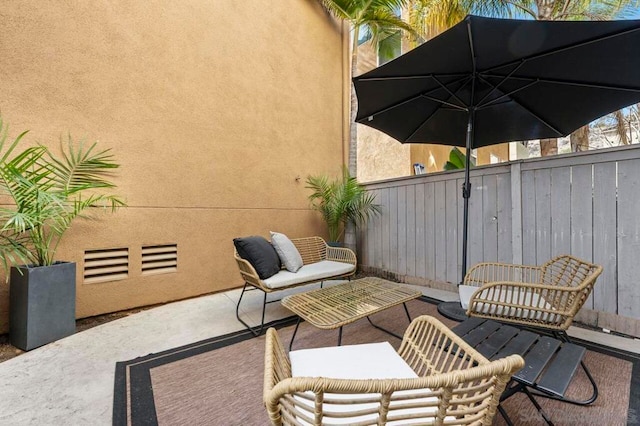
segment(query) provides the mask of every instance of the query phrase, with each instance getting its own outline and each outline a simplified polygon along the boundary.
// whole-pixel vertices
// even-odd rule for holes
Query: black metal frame
[[[403,337],[395,333],[376,324],[371,320],[370,316],[365,317],[373,327],[393,336],[401,340],[403,339]],[[291,352],[293,343],[301,321],[303,320],[298,315],[297,323],[290,341],[289,348]],[[337,346],[341,346],[342,338],[343,326],[340,325],[338,335],[338,342]],[[411,317],[405,302],[403,302],[403,306],[406,314],[410,324],[412,322]]]
[[[245,282],[242,292],[238,301],[236,305],[236,317],[238,321],[244,325],[249,332],[250,332],[256,337],[262,334],[264,330],[264,324],[266,309],[267,304],[281,301],[281,299],[267,300],[268,293],[261,289],[249,283]],[[240,318],[239,311],[241,302],[244,295],[246,291],[251,291],[254,290],[258,290],[263,292],[263,302],[261,318],[261,322],[259,326],[252,327],[246,322]],[[320,288],[322,288],[324,281],[320,281]],[[350,276],[348,279],[350,280]]]

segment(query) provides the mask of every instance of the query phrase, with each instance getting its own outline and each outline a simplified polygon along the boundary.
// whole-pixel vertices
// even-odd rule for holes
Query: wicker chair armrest
[[[274,328],[269,328],[266,333],[265,362],[264,383],[263,398],[266,398],[267,394],[280,382],[291,377],[291,365],[288,356],[276,331]]]
[[[473,286],[482,286],[486,284],[498,281],[524,282],[535,283],[540,283],[542,279],[542,268],[538,266],[486,262],[476,264],[469,270],[465,276],[463,284]]]
[[[326,252],[327,254],[327,260],[330,260],[339,262],[348,263],[353,265],[357,265],[357,259],[355,254],[352,250],[348,248],[336,247],[327,246]]]
[[[234,258],[237,263],[239,271],[243,280],[247,283],[255,286],[256,287],[265,289],[265,291],[271,291],[263,283],[258,274],[250,262],[240,257],[237,252],[234,251]]]

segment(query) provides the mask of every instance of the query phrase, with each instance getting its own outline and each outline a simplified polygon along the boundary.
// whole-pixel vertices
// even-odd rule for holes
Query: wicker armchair
[[[596,280],[602,271],[602,267],[579,259],[570,255],[562,255],[552,259],[541,266],[529,266],[493,263],[480,263],[471,268],[466,275],[463,285],[479,287],[471,297],[466,315],[493,319],[499,321],[540,328],[565,335],[575,316],[590,295]]]
[[[498,407],[501,394],[514,373],[523,367],[524,361],[520,356],[514,355],[490,362],[437,320],[428,316],[422,316],[413,320],[405,334],[399,350],[400,362],[411,371],[411,378],[385,379],[345,379],[322,377],[292,377],[292,364],[280,341],[277,332],[272,328],[267,331],[265,361],[264,402],[273,425],[301,425],[348,424],[369,425],[400,424],[444,424],[468,424],[491,425]]]

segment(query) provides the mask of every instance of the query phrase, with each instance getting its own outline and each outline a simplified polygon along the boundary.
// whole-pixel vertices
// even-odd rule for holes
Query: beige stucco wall
[[[75,223],[63,242],[57,258],[78,262],[77,317],[84,317],[131,307],[165,302],[235,287],[242,284],[232,257],[233,237],[256,234],[266,236],[274,229],[295,237],[325,233],[318,215],[309,209],[304,181],[308,174],[340,173],[344,157],[346,59],[342,25],[337,25],[314,0],[188,1],[91,0],[70,2],[35,0],[11,0],[3,2],[3,22],[0,28],[0,109],[13,137],[26,128],[31,131],[25,142],[57,145],[60,134],[100,141],[101,148],[111,148],[121,165],[116,181],[129,206],[113,215],[98,214],[98,220]],[[129,276],[126,280],[92,284],[83,284],[83,256],[86,249],[128,248],[129,252]],[[177,243],[179,268],[176,273],[141,277],[141,245]],[[0,332],[8,330],[8,285],[0,284]]]

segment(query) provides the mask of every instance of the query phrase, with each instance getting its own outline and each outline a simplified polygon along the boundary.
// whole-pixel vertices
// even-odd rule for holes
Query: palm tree
[[[348,22],[351,27],[352,46],[351,51],[351,75],[355,77],[358,61],[358,49],[361,32],[366,32],[370,42],[376,48],[385,40],[401,31],[405,31],[415,35],[413,28],[396,15],[406,4],[406,0],[319,0],[326,10],[338,19]],[[354,87],[352,83],[350,101],[350,130],[349,147],[348,170],[351,176],[357,177],[357,127],[355,120],[357,113],[357,99]],[[356,251],[356,237],[354,224],[349,221],[345,233],[345,246]]]
[[[325,175],[315,176],[308,176],[306,188],[311,189],[313,193],[308,196],[313,208],[320,212],[328,227],[329,239],[331,243],[339,242],[349,222],[355,226],[363,225],[371,216],[381,213],[381,207],[375,203],[375,196],[367,191],[363,186],[358,183],[355,177],[350,176],[348,170],[344,167],[342,177],[332,181]]]
[[[370,37],[369,41],[376,47],[385,39],[399,31],[406,31],[410,33],[415,33],[411,26],[402,20],[396,13],[406,5],[406,0],[319,0],[325,9],[338,19],[348,22],[351,27],[352,46],[351,51],[351,75],[354,77],[357,69],[359,40],[362,32],[367,32]],[[357,100],[354,88],[351,84],[350,138],[348,168],[351,176],[357,177],[357,127],[355,123],[355,119],[357,112]]]

